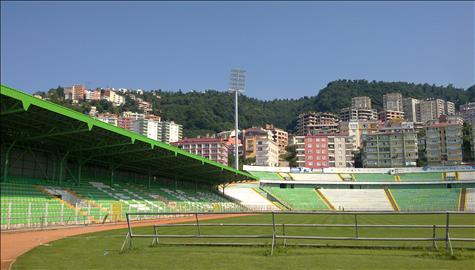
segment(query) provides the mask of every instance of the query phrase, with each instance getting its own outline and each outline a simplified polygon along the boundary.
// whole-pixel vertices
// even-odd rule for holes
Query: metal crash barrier
[[[475,212],[325,212],[294,211],[290,212],[243,212],[234,214],[270,216],[271,223],[204,223],[200,217],[217,215],[230,214],[225,212],[197,213],[126,213],[128,232],[122,245],[121,253],[134,247],[134,238],[150,238],[152,246],[160,244],[160,239],[266,239],[271,240],[271,247],[270,254],[272,255],[279,239],[283,240],[282,246],[287,246],[287,240],[328,240],[351,241],[400,241],[404,242],[417,241],[431,241],[433,248],[438,249],[437,242],[441,241],[445,242],[445,249],[453,255],[452,242],[475,242]],[[363,224],[359,221],[361,216],[375,216],[389,215],[397,216],[408,215],[444,215],[445,224]],[[159,215],[169,217],[177,215],[189,218],[191,222],[172,224],[153,224],[153,234],[141,234],[133,232],[132,216],[139,215]],[[336,224],[288,223],[276,222],[276,218],[283,215],[320,215],[351,216],[353,224]],[[433,231],[431,236],[411,237],[369,237],[361,236],[360,228],[388,229],[405,229],[409,230],[424,229]],[[292,228],[353,228],[353,236],[300,235],[289,234],[288,230]],[[207,227],[262,227],[269,228],[268,232],[261,234],[204,234],[203,229]],[[451,216],[458,215],[472,215],[474,224],[451,225]],[[161,232],[166,228],[176,228],[183,227],[195,228],[193,234],[165,234]],[[471,229],[470,237],[450,237],[450,229]],[[206,245],[241,245],[237,243],[230,243],[221,242],[217,243],[206,243]],[[298,243],[291,246],[321,246],[323,245]],[[443,230],[443,237],[437,237],[437,230]],[[247,243],[247,245],[263,245],[258,243]]]

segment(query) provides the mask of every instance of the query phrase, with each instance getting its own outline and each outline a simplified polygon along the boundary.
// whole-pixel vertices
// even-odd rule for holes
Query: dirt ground
[[[96,225],[92,225],[80,227],[64,227],[39,231],[0,232],[1,248],[1,269],[5,270],[10,268],[17,257],[36,247],[62,238],[82,234],[116,229],[127,228],[127,225],[124,221],[123,223]],[[153,220],[134,222],[134,226],[149,226],[155,224],[162,224],[194,221],[196,217],[182,217],[178,218],[165,220]],[[244,214],[227,214],[225,215],[201,215],[200,220],[214,219],[239,216]]]

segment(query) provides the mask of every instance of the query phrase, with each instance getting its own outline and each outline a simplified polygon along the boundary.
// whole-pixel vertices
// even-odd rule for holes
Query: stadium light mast
[[[230,81],[229,92],[234,93],[235,95],[235,141],[234,139],[235,147],[235,167],[238,171],[239,170],[239,166],[238,143],[238,95],[243,92],[244,92],[245,80],[245,70],[239,69],[233,69],[231,70]]]

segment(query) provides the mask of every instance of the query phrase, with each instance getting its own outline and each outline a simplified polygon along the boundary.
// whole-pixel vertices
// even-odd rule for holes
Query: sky
[[[204,2],[13,2],[1,1],[1,83],[31,93],[39,90],[44,91],[59,85],[86,84],[87,88],[103,87],[161,89],[166,91],[215,89],[225,91],[229,84],[229,73],[232,68],[244,68],[247,73],[245,94],[259,99],[292,98],[315,95],[331,81],[339,79],[362,79],[382,81],[402,81],[443,85],[452,84],[456,87],[467,88],[475,83],[475,32],[475,2]]]

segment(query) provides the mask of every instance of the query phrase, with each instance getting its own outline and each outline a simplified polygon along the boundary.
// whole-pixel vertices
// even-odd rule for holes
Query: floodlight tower
[[[235,167],[238,171],[239,170],[239,166],[238,143],[238,95],[243,92],[244,92],[245,80],[245,70],[239,69],[233,69],[231,70],[230,81],[229,92],[234,93],[235,95],[235,138],[234,142],[235,146]]]

